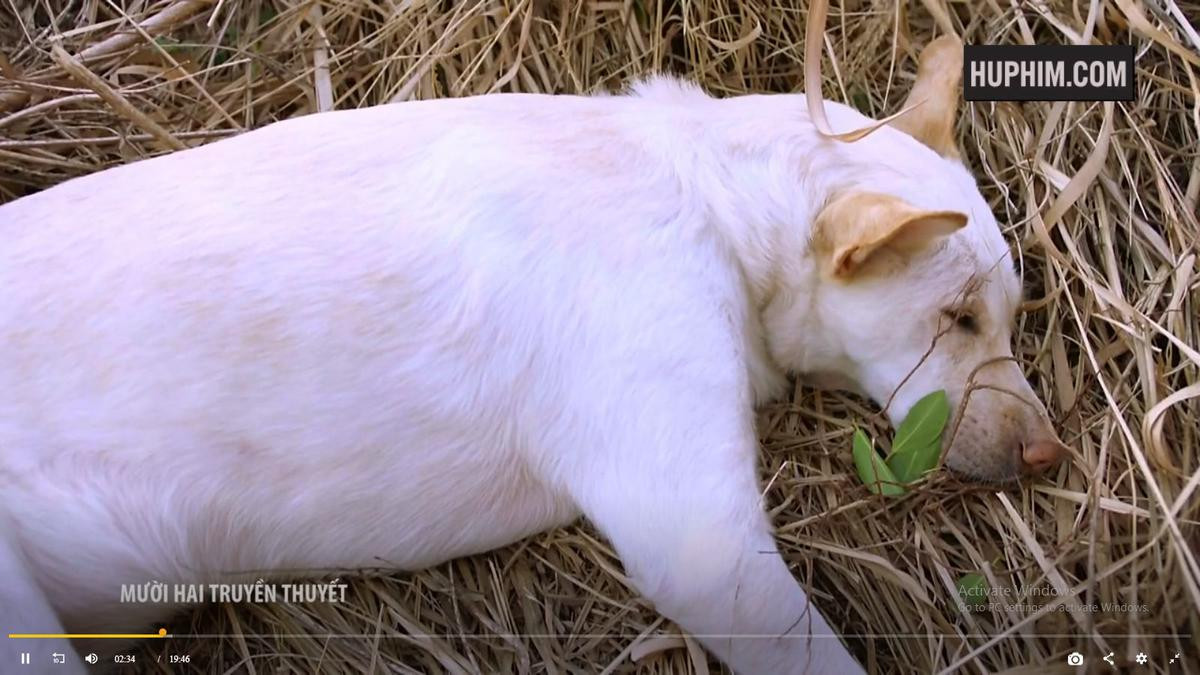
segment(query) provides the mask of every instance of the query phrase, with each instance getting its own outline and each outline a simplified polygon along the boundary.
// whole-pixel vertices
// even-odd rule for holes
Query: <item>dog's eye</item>
[[[959,311],[947,310],[946,313],[955,323],[956,327],[970,333],[978,333],[978,325],[975,316],[969,312],[965,311]]]

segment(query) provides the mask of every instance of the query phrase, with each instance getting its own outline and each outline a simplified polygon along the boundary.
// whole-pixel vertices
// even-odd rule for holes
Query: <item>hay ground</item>
[[[1004,493],[942,477],[900,501],[872,498],[855,479],[848,446],[853,423],[884,431],[869,404],[797,386],[789,399],[761,410],[762,470],[783,553],[831,622],[848,634],[851,648],[875,672],[996,671],[1038,663],[1061,665],[1076,648],[1093,664],[1111,650],[1121,659],[1145,650],[1158,672],[1177,651],[1193,673],[1200,667],[1200,570],[1197,566],[1200,468],[1200,311],[1197,202],[1200,183],[1200,5],[1173,0],[1066,2],[926,1],[901,5],[847,0],[829,9],[823,93],[878,117],[896,109],[911,83],[916,51],[935,35],[953,29],[968,43],[1131,43],[1137,46],[1137,101],[1109,106],[1090,103],[966,104],[959,130],[966,157],[1019,256],[1029,300],[1019,318],[1017,354],[1072,450],[1070,462],[1044,479]],[[674,0],[433,2],[420,0],[192,0],[1,0],[0,5],[0,202],[87,172],[219,138],[287,117],[402,100],[511,91],[581,93],[615,89],[646,72],[670,71],[691,77],[715,95],[800,91],[806,4],[775,0]],[[721,666],[705,658],[632,592],[610,547],[584,524],[416,574],[374,574],[355,581],[344,605],[210,606],[171,623],[176,634],[222,635],[147,644],[139,657],[144,672],[718,672]],[[1040,589],[1024,606],[969,614],[955,605],[955,579],[981,571],[994,589]],[[167,666],[156,655],[189,652],[192,663]],[[1077,606],[1103,603],[1135,607],[1087,611]]]

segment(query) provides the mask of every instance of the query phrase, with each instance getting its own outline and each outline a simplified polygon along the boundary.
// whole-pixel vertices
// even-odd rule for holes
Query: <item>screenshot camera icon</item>
[[[1081,653],[1076,651],[1071,653],[1067,656],[1067,665],[1072,666],[1082,666],[1084,663],[1084,658]]]

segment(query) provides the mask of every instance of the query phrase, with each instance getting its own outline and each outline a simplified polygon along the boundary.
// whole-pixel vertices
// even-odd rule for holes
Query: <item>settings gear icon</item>
[[[1147,654],[1139,652],[1135,657],[1135,661],[1140,665],[1145,665],[1148,660]]]

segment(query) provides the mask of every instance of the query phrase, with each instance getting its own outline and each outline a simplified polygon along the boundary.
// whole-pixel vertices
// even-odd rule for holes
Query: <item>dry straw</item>
[[[1043,660],[1061,664],[1077,648],[1093,663],[1111,650],[1123,658],[1143,649],[1161,669],[1175,652],[1200,667],[1200,570],[1197,566],[1200,469],[1200,311],[1197,202],[1200,195],[1200,7],[1175,0],[926,1],[902,5],[846,0],[831,7],[823,42],[823,93],[879,118],[896,111],[909,87],[919,46],[950,30],[969,43],[1133,43],[1138,47],[1135,103],[967,104],[958,132],[966,157],[1016,251],[1029,297],[1018,320],[1017,355],[1072,449],[1070,463],[1042,480],[1005,493],[940,477],[900,500],[875,499],[855,478],[849,451],[852,424],[879,424],[869,404],[797,386],[787,400],[761,410],[762,474],[784,557],[869,668],[880,672],[997,671]],[[661,70],[685,74],[716,95],[801,90],[807,6],[785,0],[609,1],[244,0],[162,2],[141,0],[2,0],[0,4],[0,202],[93,171],[303,114],[411,99],[517,91],[581,93],[615,89],[640,75]],[[161,650],[192,653],[192,663],[171,666],[172,672],[715,672],[720,668],[633,593],[611,548],[584,524],[415,574],[377,574],[355,581],[345,605],[210,607],[172,622],[172,632],[222,635],[148,645],[139,661],[147,671],[168,672]],[[954,602],[957,577],[979,570],[994,589],[1040,590],[1022,606],[968,614]],[[1103,603],[1126,605],[1125,609],[1086,611]]]

